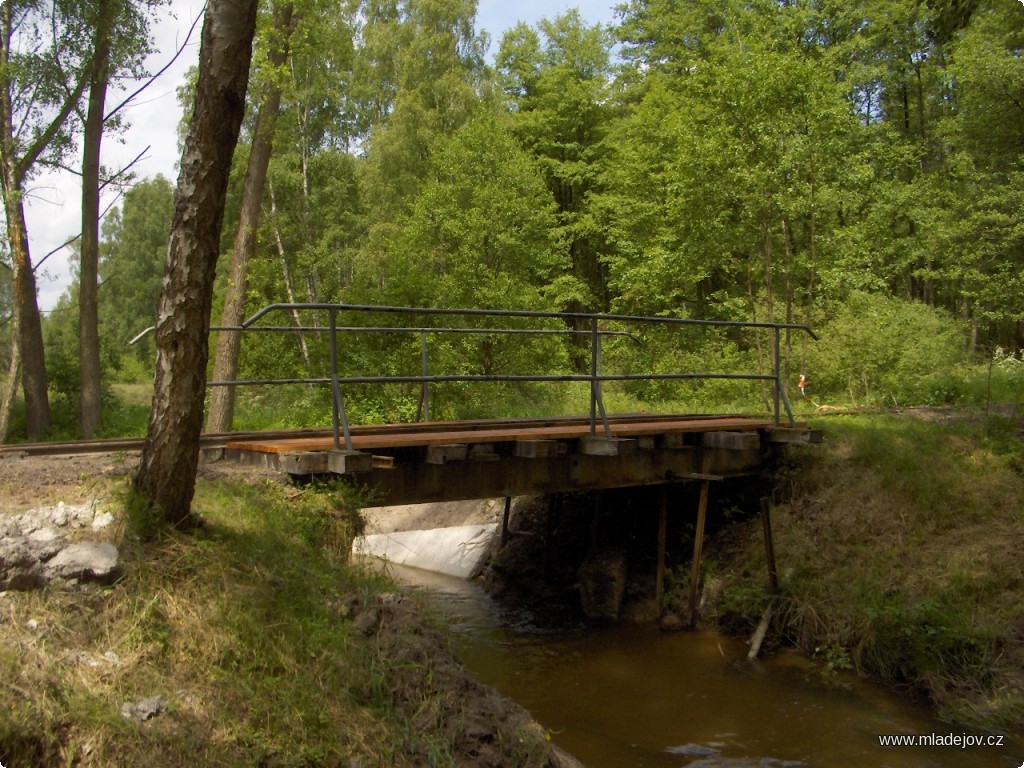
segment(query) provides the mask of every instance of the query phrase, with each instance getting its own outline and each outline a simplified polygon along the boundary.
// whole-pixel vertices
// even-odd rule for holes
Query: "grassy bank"
[[[781,642],[793,642],[837,668],[851,668],[927,695],[943,718],[1004,733],[1024,732],[1024,524],[1024,423],[1020,418],[987,417],[978,412],[916,412],[830,417],[815,423],[826,435],[824,444],[800,451],[773,519],[782,594],[774,628]],[[760,523],[754,520],[725,534],[709,568],[709,582],[718,586],[718,618],[735,630],[749,630],[767,602]]]
[[[208,526],[191,535],[168,533],[146,546],[121,540],[127,575],[113,587],[4,593],[0,598],[0,762],[6,765],[61,766],[430,766],[555,765],[545,735],[520,708],[467,678],[448,652],[444,635],[422,617],[422,607],[393,594],[387,581],[344,562],[357,520],[338,494],[327,488],[296,489],[272,481],[200,480],[195,506]],[[149,701],[153,716],[142,721],[122,716],[124,706]]]

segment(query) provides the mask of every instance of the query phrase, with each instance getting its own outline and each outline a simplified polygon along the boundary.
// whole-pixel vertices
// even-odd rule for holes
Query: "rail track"
[[[456,421],[416,422],[380,425],[355,425],[350,428],[353,435],[397,435],[407,432],[455,433],[478,430],[491,430],[506,427],[552,427],[576,425],[590,423],[587,416],[573,417],[506,419],[485,419]],[[133,452],[142,451],[145,438],[106,438],[89,440],[27,443],[0,445],[0,457],[47,456]],[[200,448],[205,451],[225,448],[228,443],[315,438],[330,438],[333,433],[331,428],[302,428],[285,430],[251,431],[220,433],[205,433],[200,436]],[[626,414],[608,417],[611,424],[634,424],[664,419],[664,414]],[[707,416],[695,416],[692,418],[710,418]]]

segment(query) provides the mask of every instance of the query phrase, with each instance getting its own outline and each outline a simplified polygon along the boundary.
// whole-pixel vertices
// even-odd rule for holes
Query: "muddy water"
[[[522,704],[551,734],[552,739],[591,768],[707,768],[718,766],[857,768],[1017,768],[1024,763],[1024,744],[966,748],[935,746],[880,748],[879,734],[962,736],[966,730],[936,721],[927,711],[850,674],[835,675],[792,652],[751,666],[745,662],[745,643],[708,632],[667,634],[647,626],[619,626],[563,633],[541,632],[519,617],[505,616],[475,584],[414,570],[391,568],[395,578],[427,591],[454,629],[456,652],[474,676]]]

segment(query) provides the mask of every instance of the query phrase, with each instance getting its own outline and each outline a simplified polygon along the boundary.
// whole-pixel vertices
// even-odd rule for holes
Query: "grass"
[[[466,692],[457,663],[445,656],[445,641],[412,604],[407,612],[380,606],[393,586],[381,576],[346,563],[350,542],[359,524],[351,499],[330,486],[295,488],[265,481],[209,480],[198,483],[195,508],[207,525],[196,534],[166,533],[144,547],[127,537],[121,543],[127,575],[111,588],[4,594],[0,599],[0,686],[5,704],[0,716],[0,762],[6,765],[87,766],[333,766],[422,765],[426,754],[437,767],[462,764],[451,732],[452,706],[474,707],[469,694],[456,701],[451,692],[457,683],[438,683],[445,668]],[[512,745],[501,764],[544,766],[551,753],[541,733],[501,731],[522,725],[513,717],[507,723],[489,724]],[[167,711],[141,724],[121,717],[122,706],[156,696],[162,697]]]
[[[822,419],[815,424],[825,431],[825,443],[801,454],[783,502],[776,506],[774,521],[777,559],[782,573],[779,632],[808,652],[926,694],[946,719],[1003,732],[1022,732],[1024,719],[1024,572],[1019,543],[1024,537],[1024,484],[1020,419],[971,417],[935,421],[886,413]],[[763,572],[759,523],[745,530],[733,551],[718,554],[719,577],[728,583],[718,611],[728,620],[753,623],[767,599],[764,589],[751,589],[749,574]]]

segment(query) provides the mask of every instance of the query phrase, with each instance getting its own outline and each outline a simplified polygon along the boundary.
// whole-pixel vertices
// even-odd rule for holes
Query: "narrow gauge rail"
[[[352,425],[352,435],[397,435],[407,432],[431,432],[438,433],[496,429],[504,427],[555,427],[589,423],[589,416],[573,417],[469,420],[440,422],[411,422],[381,425]],[[69,455],[142,451],[145,438],[106,438],[101,439],[11,444],[0,445],[0,461],[7,457]],[[205,451],[225,448],[228,443],[251,442],[265,442],[269,440],[279,440],[329,438],[334,434],[332,428],[301,428],[288,430],[249,431],[221,433],[205,433],[200,436],[200,448]],[[663,419],[665,415],[644,413],[608,416],[611,423],[640,423]]]

